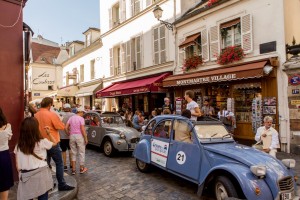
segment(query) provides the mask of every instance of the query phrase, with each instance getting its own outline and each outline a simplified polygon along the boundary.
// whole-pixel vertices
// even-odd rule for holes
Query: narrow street
[[[146,174],[139,172],[136,167],[135,160],[130,153],[117,154],[115,157],[111,158],[105,157],[103,153],[99,151],[99,149],[89,146],[86,152],[86,165],[89,170],[86,174],[75,174],[79,189],[77,197],[78,200],[97,199],[151,199],[198,199],[200,198],[196,195],[197,185],[194,184],[177,177],[155,167],[151,172]]]

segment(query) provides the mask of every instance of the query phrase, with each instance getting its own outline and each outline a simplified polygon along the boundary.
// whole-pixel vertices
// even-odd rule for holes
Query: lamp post
[[[161,7],[158,5],[156,5],[153,11],[154,15],[155,18],[161,22],[161,24],[164,24],[168,29],[173,31],[173,24],[159,19],[163,16],[162,15],[163,11]]]

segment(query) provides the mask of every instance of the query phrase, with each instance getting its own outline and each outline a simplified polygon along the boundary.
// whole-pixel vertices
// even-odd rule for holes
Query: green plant
[[[191,69],[195,69],[200,65],[203,63],[202,58],[199,56],[195,56],[188,58],[184,60],[183,68],[182,66],[183,71],[189,71]]]
[[[218,64],[223,65],[225,65],[233,62],[238,61],[243,59],[245,55],[243,49],[241,47],[237,46],[229,46],[231,47],[226,47],[226,48],[222,50],[221,54],[219,55],[217,60]]]

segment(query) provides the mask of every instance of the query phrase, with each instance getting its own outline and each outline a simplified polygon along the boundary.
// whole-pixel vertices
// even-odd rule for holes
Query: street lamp
[[[168,29],[173,31],[173,24],[159,19],[162,17],[162,12],[163,12],[162,8],[158,5],[156,5],[153,11],[154,15],[155,18],[161,22],[161,24],[164,24]]]

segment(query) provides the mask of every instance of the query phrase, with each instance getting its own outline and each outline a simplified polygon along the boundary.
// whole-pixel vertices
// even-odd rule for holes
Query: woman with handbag
[[[11,159],[9,151],[8,141],[11,139],[12,135],[11,125],[8,123],[6,118],[1,108],[0,109],[0,199],[3,200],[7,200],[8,198],[9,189],[14,185],[12,168]]]
[[[16,165],[19,172],[19,181],[17,197],[18,200],[26,200],[36,198],[39,200],[48,200],[48,192],[53,186],[53,182],[51,170],[50,170],[46,161],[47,150],[49,150],[53,146],[57,145],[54,138],[50,133],[49,127],[44,127],[51,141],[45,138],[43,139],[40,133],[39,128],[39,124],[36,118],[32,117],[29,117],[24,119],[21,125],[20,136],[17,144],[14,151],[16,155]]]

